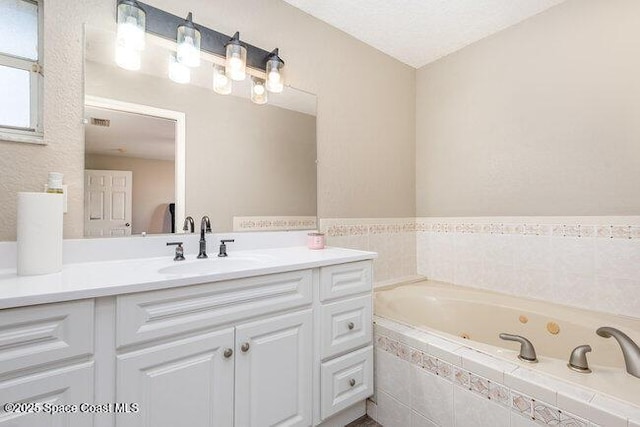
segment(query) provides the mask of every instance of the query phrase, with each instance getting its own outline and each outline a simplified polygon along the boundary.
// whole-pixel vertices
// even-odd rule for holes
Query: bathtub
[[[377,334],[391,334],[391,341],[414,343],[403,350],[396,350],[402,359],[402,352],[410,352],[420,345],[420,336],[424,337],[426,350],[432,347],[434,355],[450,361],[454,370],[464,365],[465,355],[476,351],[489,365],[506,367],[493,382],[502,380],[512,389],[523,388],[522,392],[534,395],[537,386],[545,387],[551,392],[540,391],[550,407],[562,414],[562,403],[570,406],[578,419],[600,425],[636,426],[640,419],[640,379],[626,373],[620,347],[614,339],[606,339],[596,335],[595,330],[601,326],[613,326],[623,331],[640,344],[640,320],[594,312],[548,303],[430,281],[419,281],[376,290],[374,297],[374,309],[378,325]],[[498,336],[501,332],[522,335],[533,343],[538,354],[539,364],[530,364],[517,359],[519,344],[500,340]],[[572,348],[588,343],[594,350],[587,356],[593,372],[589,374],[577,373],[566,367]],[[603,409],[619,416],[620,423],[602,421],[602,414],[594,412],[600,402],[606,402]],[[530,377],[538,385],[530,387],[521,380]],[[535,396],[532,397],[532,418],[535,418]],[[574,390],[576,395],[563,400],[557,397],[571,395]],[[474,375],[473,371],[463,371],[461,375]],[[476,366],[475,362],[466,365]]]

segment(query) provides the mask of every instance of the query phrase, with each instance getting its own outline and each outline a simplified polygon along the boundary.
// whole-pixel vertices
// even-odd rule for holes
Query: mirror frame
[[[186,214],[186,155],[185,151],[186,147],[186,114],[182,112],[170,110],[149,106],[89,95],[85,95],[85,101],[84,106],[94,107],[111,110],[157,117],[175,121],[175,219],[176,234],[182,229]],[[85,212],[83,212],[83,221],[86,220]],[[83,222],[83,235],[84,233],[84,221]]]

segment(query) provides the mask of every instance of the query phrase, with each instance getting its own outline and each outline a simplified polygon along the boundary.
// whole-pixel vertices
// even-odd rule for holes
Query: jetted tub
[[[640,379],[626,373],[622,353],[617,341],[600,337],[595,332],[598,327],[611,326],[620,329],[640,345],[640,319],[610,315],[534,300],[425,280],[381,289],[374,293],[375,315],[429,332],[460,344],[531,369],[604,393],[640,406]],[[532,342],[541,363],[529,364],[519,361],[516,357],[520,347],[518,343],[500,340],[498,336],[502,332],[524,336]],[[566,366],[572,350],[576,347],[587,343],[594,349],[587,356],[593,372],[589,374],[576,373]]]

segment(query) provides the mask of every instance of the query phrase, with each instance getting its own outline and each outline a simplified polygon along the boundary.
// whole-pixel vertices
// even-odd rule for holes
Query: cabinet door
[[[227,351],[233,349],[233,328],[199,335],[178,340],[118,356],[116,392],[118,402],[136,403],[140,406],[137,414],[117,414],[117,427],[166,427],[187,426],[192,427],[233,426],[233,393],[234,357]]]
[[[312,393],[312,314],[311,310],[300,311],[242,325],[236,328],[236,355],[235,425],[244,427],[271,426],[311,426]]]
[[[18,378],[0,383],[0,400],[1,404],[21,402],[36,404],[39,409],[38,413],[28,412],[24,413],[6,412],[4,408],[0,409],[0,426],[5,427],[88,427],[93,426],[93,414],[80,412],[81,403],[93,403],[93,382],[94,370],[93,361],[78,365],[51,370],[28,376]],[[71,410],[71,412],[52,414],[49,408],[61,408],[61,405],[77,405],[75,410],[68,408],[63,411]],[[25,410],[34,410],[33,405]]]

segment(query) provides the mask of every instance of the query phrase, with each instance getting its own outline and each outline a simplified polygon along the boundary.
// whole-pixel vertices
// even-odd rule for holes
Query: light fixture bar
[[[169,13],[142,2],[137,2],[146,13],[146,31],[157,36],[176,42],[176,28],[184,23],[184,18]],[[232,37],[195,23],[194,27],[201,32],[201,50],[224,58],[226,54],[225,46]],[[241,42],[247,47],[247,60],[246,65],[251,68],[266,71],[266,62],[270,52],[244,42]]]

